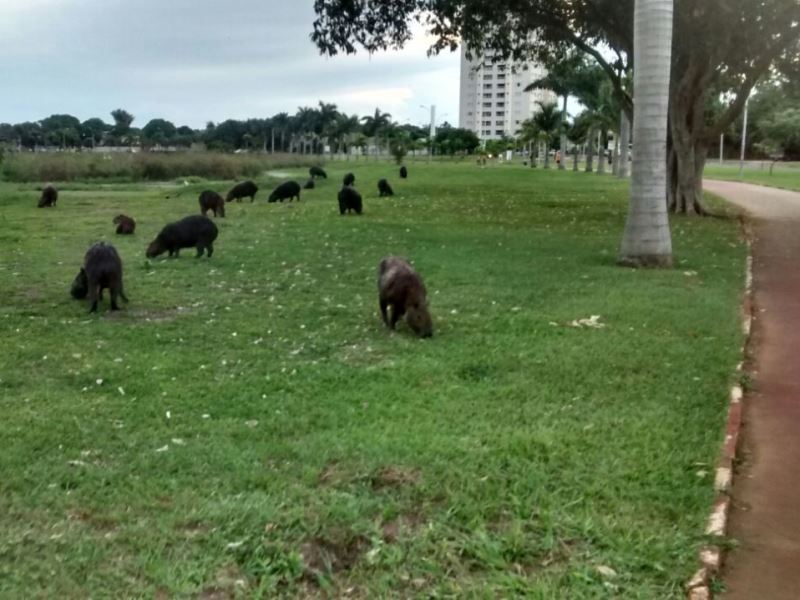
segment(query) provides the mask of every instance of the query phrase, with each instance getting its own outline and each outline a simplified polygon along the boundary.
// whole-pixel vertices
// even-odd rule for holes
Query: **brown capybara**
[[[210,190],[206,190],[200,193],[199,199],[200,211],[204,217],[210,209],[213,212],[214,216],[224,218],[225,216],[225,201],[217,192]]]
[[[153,258],[165,252],[169,252],[169,256],[178,257],[180,249],[193,247],[197,249],[197,259],[203,255],[204,249],[209,259],[213,253],[213,244],[218,234],[218,228],[209,218],[199,215],[194,215],[183,218],[179,221],[166,225],[148,247],[146,251],[146,258]]]
[[[300,201],[301,187],[296,181],[287,181],[277,186],[272,192],[268,198],[268,202],[271,203],[278,201],[283,202],[286,198],[291,202],[296,197],[298,201]]]
[[[44,207],[55,207],[58,197],[58,191],[53,185],[49,184],[42,189],[42,193],[39,201],[37,206],[41,208]]]
[[[346,186],[353,186],[355,182],[355,175],[351,172],[345,175],[343,179],[343,185]]]
[[[421,279],[407,260],[399,257],[391,256],[382,259],[379,265],[378,276],[379,304],[383,321],[390,329],[394,329],[398,320],[404,316],[408,326],[420,337],[431,337],[433,333],[433,326],[427,303],[426,289]],[[391,305],[391,317],[386,313]]]
[[[136,224],[135,220],[132,218],[122,214],[115,216],[112,222],[117,225],[116,234],[125,235],[130,235],[134,233]]]
[[[98,301],[102,299],[102,290],[107,288],[110,292],[111,310],[118,310],[117,298],[122,298],[125,302],[129,302],[124,293],[122,274],[122,262],[114,246],[101,242],[97,242],[89,248],[84,257],[84,264],[72,283],[71,294],[76,299],[88,298],[91,302],[90,312],[96,312]]]
[[[394,194],[393,190],[387,180],[385,178],[379,180],[378,183],[379,197],[389,196],[393,196]]]
[[[360,215],[362,214],[363,206],[362,198],[355,188],[348,186],[344,186],[338,194],[338,199],[340,215],[344,215],[347,211],[353,211]]]
[[[315,189],[315,181],[313,178],[309,178],[305,184],[304,183],[303,189]]]
[[[309,174],[312,179],[315,179],[316,177],[320,177],[327,180],[327,175],[325,171],[321,167],[317,166],[312,166],[309,170]]]
[[[400,178],[405,179],[408,177],[408,172],[407,168],[404,165],[400,167],[399,172]]]
[[[226,197],[226,203],[235,200],[240,203],[242,198],[247,197],[251,197],[251,203],[254,202],[255,196],[259,188],[253,181],[248,180],[237,184],[229,191]]]

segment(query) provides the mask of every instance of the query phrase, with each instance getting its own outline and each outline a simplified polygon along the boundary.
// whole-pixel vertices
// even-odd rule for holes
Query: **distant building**
[[[522,122],[529,118],[538,111],[537,101],[548,102],[556,102],[556,97],[552,92],[545,90],[524,91],[528,85],[546,74],[545,69],[539,65],[527,63],[513,63],[504,61],[493,63],[489,54],[481,60],[468,60],[466,56],[466,48],[462,45],[461,54],[459,126],[474,131],[482,141],[499,139],[504,136],[514,137],[519,133]]]

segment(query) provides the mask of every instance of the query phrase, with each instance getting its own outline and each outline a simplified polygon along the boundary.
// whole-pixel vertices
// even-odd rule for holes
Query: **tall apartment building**
[[[466,56],[466,48],[462,45],[461,53],[459,126],[474,131],[481,140],[495,140],[504,136],[513,137],[517,135],[523,121],[531,117],[538,109],[537,101],[554,102],[558,99],[552,92],[545,90],[524,91],[527,85],[547,74],[544,68],[537,64],[516,63],[513,70],[511,61],[492,63],[490,55],[483,57],[482,61],[478,59],[468,60]]]

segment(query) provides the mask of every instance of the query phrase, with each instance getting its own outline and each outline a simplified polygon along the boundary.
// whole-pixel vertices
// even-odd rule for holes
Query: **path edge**
[[[742,424],[744,391],[740,382],[731,386],[729,397],[729,404],[725,429],[725,436],[716,465],[714,483],[715,497],[705,530],[707,536],[719,539],[727,534],[731,505],[731,491],[734,463],[741,434]],[[746,215],[740,215],[740,221],[747,248],[745,275],[745,285],[741,305],[743,344],[741,350],[741,360],[735,369],[740,376],[744,373],[746,356],[751,337],[754,308],[753,303],[753,238],[751,224]],[[713,596],[711,585],[721,568],[724,557],[725,548],[718,544],[711,543],[703,546],[698,555],[700,567],[686,584],[687,596],[688,600],[710,600]]]

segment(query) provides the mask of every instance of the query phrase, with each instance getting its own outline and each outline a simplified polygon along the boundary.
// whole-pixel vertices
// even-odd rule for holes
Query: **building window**
[[[484,74],[483,77],[484,80],[491,80],[493,77],[494,76],[490,73],[486,73],[488,74]]]
[[[502,136],[504,134],[504,130],[500,129],[501,130],[496,130],[495,134],[499,136]]]
[[[503,117],[505,115],[505,111],[497,111],[496,114],[497,117]]]
[[[484,108],[491,108],[492,104],[491,102],[484,102],[483,105]]]
[[[498,89],[504,89],[505,87],[505,83],[499,83],[497,86]]]
[[[492,112],[490,111],[484,111],[482,114],[483,117],[490,117],[492,116]]]
[[[484,93],[483,96],[484,99],[490,99],[492,98],[492,94],[490,93]]]
[[[493,85],[490,83],[484,83],[483,86],[484,89],[492,89]]]
[[[505,103],[503,102],[497,102],[496,105],[497,108],[503,108],[505,105]]]

